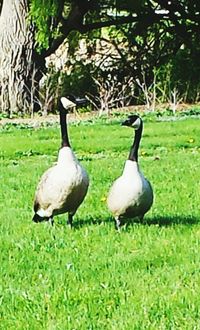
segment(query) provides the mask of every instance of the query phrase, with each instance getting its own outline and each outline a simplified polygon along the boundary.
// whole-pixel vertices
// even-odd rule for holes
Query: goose
[[[58,154],[57,164],[46,171],[42,176],[36,190],[34,202],[34,215],[32,220],[35,222],[48,221],[48,219],[53,226],[53,220],[54,216],[59,214],[68,213],[68,219],[67,223],[72,226],[73,217],[81,203],[82,203],[87,193],[89,184],[89,178],[87,172],[81,165],[77,159],[71,147],[69,140],[67,126],[67,109],[75,105],[70,105],[67,98],[61,97],[58,104],[60,120],[61,134],[61,147]]]
[[[107,202],[108,208],[114,216],[116,224],[116,228],[120,230],[121,222],[121,218],[133,218],[138,217],[141,221],[145,214],[151,207],[153,203],[153,190],[151,185],[149,181],[145,178],[140,170],[138,162],[138,151],[143,129],[143,121],[139,116],[135,115],[129,115],[127,119],[121,125],[134,128],[135,132],[134,140],[132,145],[130,151],[128,158],[125,163],[122,175],[116,179],[111,188],[108,195]]]

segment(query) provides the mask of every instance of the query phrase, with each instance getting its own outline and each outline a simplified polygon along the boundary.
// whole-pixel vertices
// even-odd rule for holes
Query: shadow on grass
[[[189,216],[173,215],[169,216],[157,216],[149,218],[145,218],[141,221],[138,219],[129,220],[127,221],[127,225],[130,226],[136,224],[147,225],[151,226],[152,225],[156,225],[162,227],[164,227],[176,225],[194,225],[199,223],[200,222],[200,218],[188,215]]]
[[[149,226],[154,225],[162,227],[164,227],[176,225],[194,225],[200,223],[200,218],[192,216],[170,215],[172,216],[157,216],[153,217],[145,218],[142,221],[137,218],[133,219],[122,219],[122,227],[130,227],[136,225]],[[76,219],[74,218],[73,224],[73,228],[78,229],[87,226],[110,224],[111,224],[111,226],[115,227],[115,220],[111,216],[107,216],[94,217],[90,216],[92,217],[87,217],[87,219]],[[64,224],[62,220],[56,223],[62,225]]]
[[[97,218],[98,217],[94,217],[90,216],[92,217],[86,217],[88,218],[84,220],[80,219],[74,219],[73,223],[73,227],[76,228],[80,228],[85,226],[100,225],[111,223],[114,227],[114,219],[113,219],[109,216],[103,217],[101,216]]]

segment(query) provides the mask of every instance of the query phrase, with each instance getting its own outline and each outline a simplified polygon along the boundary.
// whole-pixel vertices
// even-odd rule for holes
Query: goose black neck
[[[138,162],[138,151],[141,138],[142,134],[143,126],[142,121],[141,124],[138,130],[135,131],[135,134],[133,143],[131,147],[128,159],[132,161],[134,161]]]
[[[66,111],[63,107],[61,103],[59,107],[60,117],[61,134],[61,139],[62,139],[61,143],[61,147],[70,147],[69,136],[68,138],[67,121],[67,116]]]

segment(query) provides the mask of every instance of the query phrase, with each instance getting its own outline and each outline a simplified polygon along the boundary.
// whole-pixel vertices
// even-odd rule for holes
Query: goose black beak
[[[130,126],[131,124],[129,119],[127,119],[120,124],[123,126]]]
[[[49,218],[45,218],[41,217],[36,213],[35,213],[32,219],[33,222],[38,223],[45,221],[48,221]]]

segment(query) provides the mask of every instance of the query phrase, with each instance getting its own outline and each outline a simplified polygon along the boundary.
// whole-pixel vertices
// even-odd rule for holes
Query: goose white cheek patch
[[[67,109],[73,107],[77,106],[76,105],[75,103],[71,101],[64,97],[61,97],[61,102],[64,108]]]
[[[42,218],[47,216],[45,211],[42,209],[41,209],[37,211],[37,214]]]
[[[141,121],[139,117],[132,125],[133,128],[137,130],[137,128],[138,130],[141,124]]]

